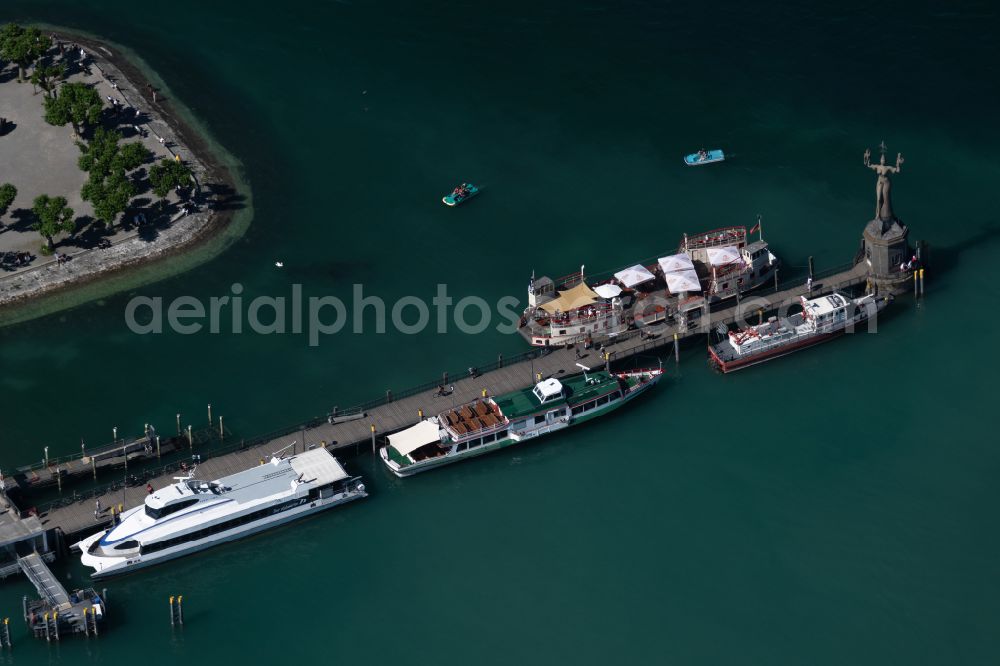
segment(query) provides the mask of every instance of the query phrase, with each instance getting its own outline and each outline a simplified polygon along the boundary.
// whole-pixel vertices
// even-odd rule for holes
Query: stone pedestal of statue
[[[907,238],[909,229],[896,218],[889,220],[877,219],[869,221],[864,230],[865,260],[869,268],[869,276],[881,281],[898,278],[909,279],[909,274],[904,270],[901,275],[900,267],[908,262],[911,256]]]

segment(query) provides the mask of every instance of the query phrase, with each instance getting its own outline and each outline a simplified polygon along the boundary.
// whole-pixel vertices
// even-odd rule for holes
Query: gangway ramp
[[[41,597],[47,601],[49,605],[58,610],[69,609],[72,605],[67,591],[59,582],[38,553],[34,552],[26,556],[18,557],[18,563],[24,573],[35,587]]]

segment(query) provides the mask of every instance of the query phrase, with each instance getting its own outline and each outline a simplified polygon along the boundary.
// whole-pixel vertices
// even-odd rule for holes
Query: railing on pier
[[[470,376],[468,370],[457,373],[443,373],[442,378],[413,387],[400,392],[387,392],[385,397],[372,400],[344,409],[338,409],[330,414],[328,418],[354,415],[363,413],[368,410],[391,402],[436,389],[449,382],[443,378],[466,378]],[[507,357],[499,356],[496,360],[484,365],[472,367],[476,375],[496,370],[506,366],[541,357],[547,354],[552,350],[545,348],[535,348]],[[276,436],[284,436],[302,428],[296,427]],[[321,423],[327,419],[320,419],[314,425]]]

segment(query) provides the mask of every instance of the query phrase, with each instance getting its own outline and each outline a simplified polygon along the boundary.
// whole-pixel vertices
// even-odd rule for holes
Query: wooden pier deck
[[[565,377],[580,372],[577,362],[593,368],[630,358],[653,354],[658,349],[671,344],[675,333],[680,339],[702,334],[721,323],[730,323],[745,313],[749,318],[760,309],[771,311],[788,305],[807,293],[806,285],[802,284],[769,293],[756,293],[746,296],[740,303],[715,310],[695,328],[680,330],[676,325],[664,324],[649,328],[654,337],[631,331],[604,343],[607,361],[599,349],[585,350],[556,348],[539,357],[503,365],[475,377],[456,378],[450,381],[453,390],[448,396],[438,396],[436,387],[395,399],[388,397],[380,404],[367,407],[362,418],[332,424],[328,422],[315,423],[276,437],[255,441],[231,452],[216,454],[198,465],[197,477],[212,479],[231,474],[258,464],[272,453],[289,446],[295,452],[322,445],[334,450],[355,447],[363,450],[371,446],[373,425],[379,446],[384,442],[384,436],[414,424],[419,420],[419,409],[428,417],[480,397],[484,389],[491,395],[522,389],[534,383],[539,372],[543,377]],[[46,528],[58,527],[72,542],[111,522],[110,507],[121,505],[126,509],[142,503],[147,492],[144,485],[102,493],[99,497],[102,509],[96,516],[94,495],[43,512],[39,517]],[[814,282],[812,294],[816,295],[865,283],[868,268],[860,264]],[[173,483],[173,477],[182,474],[176,470],[151,479],[150,484],[157,489]]]
[[[557,377],[578,373],[577,360],[574,350],[560,349],[529,362],[513,363],[478,376],[452,380],[449,385],[455,388],[449,395],[442,397],[433,389],[366,410],[366,417],[334,424],[325,422],[215,457],[211,457],[198,465],[197,475],[202,478],[214,479],[252,467],[275,452],[294,444],[290,452],[323,445],[333,449],[371,446],[371,425],[375,426],[380,444],[383,436],[417,423],[421,408],[428,417],[474,399],[485,389],[492,395],[520,389],[531,385],[534,380],[533,373]],[[72,541],[111,523],[111,508],[120,505],[127,509],[142,503],[147,493],[144,484],[104,493],[97,497],[88,496],[73,503],[44,511],[39,517],[45,528],[59,527]],[[156,490],[170,484],[183,472],[174,471],[154,478],[149,482]],[[591,356],[582,360],[598,367],[603,363],[594,351]],[[95,517],[96,502],[99,498],[101,510]]]

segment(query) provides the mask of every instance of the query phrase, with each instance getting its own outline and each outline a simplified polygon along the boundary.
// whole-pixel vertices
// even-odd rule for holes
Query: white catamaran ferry
[[[659,368],[609,374],[604,371],[588,372],[560,380],[553,378],[546,379],[527,389],[493,397],[480,399],[424,420],[414,426],[388,437],[389,445],[381,449],[381,459],[396,476],[404,477],[452,462],[497,450],[522,441],[567,428],[612,411],[646,391],[658,382],[663,371]]]
[[[824,342],[840,335],[875,316],[888,302],[890,298],[868,295],[854,300],[838,292],[812,299],[800,298],[802,310],[781,321],[772,316],[767,322],[739,330],[727,332],[723,340],[709,346],[710,359],[722,372],[727,373],[775,358]]]
[[[98,579],[132,571],[201,550],[223,542],[232,541],[367,495],[360,477],[350,477],[339,462],[325,449],[320,448],[287,457],[275,454],[268,463],[210,482],[196,480],[191,477],[177,477],[177,482],[147,496],[143,505],[124,512],[118,525],[89,537],[76,544],[81,550],[83,564],[94,569],[92,578]]]

